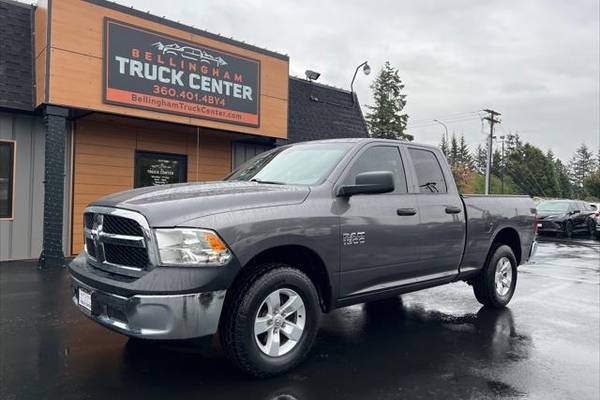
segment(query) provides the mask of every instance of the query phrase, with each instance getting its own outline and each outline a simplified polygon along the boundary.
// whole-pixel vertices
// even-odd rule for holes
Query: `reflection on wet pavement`
[[[218,350],[218,342],[150,343],[130,340],[100,327],[82,317],[70,304],[66,277],[63,271],[40,272],[22,263],[6,263],[0,266],[0,399],[92,399],[123,398],[164,399],[173,398],[218,399],[308,399],[445,398],[477,399],[488,398],[595,399],[599,398],[600,354],[600,242],[574,240],[541,242],[536,263],[521,267],[516,296],[506,310],[493,310],[479,307],[466,283],[458,283],[386,300],[341,309],[324,316],[314,350],[309,360],[288,375],[268,380],[252,380],[231,368]]]

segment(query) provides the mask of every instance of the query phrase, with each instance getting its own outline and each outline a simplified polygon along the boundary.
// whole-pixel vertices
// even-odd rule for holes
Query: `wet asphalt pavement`
[[[573,399],[600,399],[600,242],[591,240],[547,240],[540,244],[534,264],[521,267],[515,296],[507,309],[499,311],[480,308],[467,284],[458,283],[402,296],[396,299],[341,309],[324,316],[312,356],[289,375],[267,380],[253,380],[242,375],[227,364],[219,351],[203,349],[199,344],[141,344],[105,329],[88,320],[74,308],[70,300],[67,276],[64,270],[39,272],[32,263],[0,263],[0,399],[265,399],[484,399],[488,398]]]

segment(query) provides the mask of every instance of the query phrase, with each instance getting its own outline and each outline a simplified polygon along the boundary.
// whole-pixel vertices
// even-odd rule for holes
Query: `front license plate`
[[[92,308],[91,293],[85,289],[79,288],[78,293],[78,304],[82,307],[90,311],[91,311]]]

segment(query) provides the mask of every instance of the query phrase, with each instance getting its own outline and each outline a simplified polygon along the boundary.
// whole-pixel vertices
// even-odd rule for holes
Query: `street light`
[[[354,104],[354,97],[353,84],[355,80],[356,76],[358,72],[361,67],[363,68],[363,72],[365,75],[369,75],[371,71],[371,69],[366,60],[365,62],[364,62],[357,66],[351,82],[351,91],[352,107]]]
[[[306,70],[305,73],[306,78],[310,81],[315,81],[320,77],[320,73],[312,70]]]
[[[441,121],[437,119],[432,120],[442,125],[444,127],[445,131],[445,137],[447,144],[449,139],[448,136],[448,129],[446,125],[446,124]]]

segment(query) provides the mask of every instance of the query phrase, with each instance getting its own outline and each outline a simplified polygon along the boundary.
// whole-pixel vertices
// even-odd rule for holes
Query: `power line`
[[[478,111],[470,111],[466,112],[454,113],[450,114],[440,115],[430,118],[422,118],[414,120],[414,123],[429,122],[435,119],[439,119],[443,120],[455,118],[458,116],[468,115],[473,114],[478,114]]]
[[[417,129],[429,127],[434,126],[438,123],[432,120],[431,122],[413,123],[411,123],[407,124],[407,128]],[[444,119],[443,121],[444,123],[449,124],[464,122],[477,120],[480,118],[476,116],[472,116],[470,117],[466,117],[458,119],[450,119],[452,120]]]

